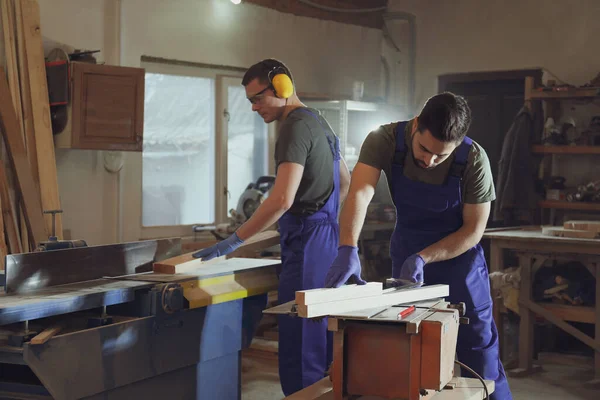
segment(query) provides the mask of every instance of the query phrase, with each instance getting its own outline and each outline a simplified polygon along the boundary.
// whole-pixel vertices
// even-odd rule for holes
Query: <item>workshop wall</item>
[[[545,67],[563,81],[576,85],[585,84],[599,73],[600,54],[597,50],[597,39],[600,35],[600,3],[596,0],[585,0],[554,2],[545,2],[538,0],[469,0],[449,1],[427,0],[389,0],[390,12],[406,12],[416,15],[417,38],[416,43],[416,104],[419,111],[426,99],[437,92],[437,77],[441,74]]]
[[[416,54],[415,113],[419,112],[428,98],[438,92],[438,76],[442,74],[536,68],[544,68],[544,80],[553,79],[574,85],[583,85],[593,79],[600,71],[600,53],[597,49],[600,35],[600,2],[596,0],[581,0],[550,2],[535,0],[469,0],[449,1],[427,0],[389,0],[389,12],[408,12],[416,17]],[[598,169],[596,156],[558,156],[556,170],[551,173],[567,177],[567,185],[574,186],[598,179]],[[568,102],[561,102],[565,110],[562,116],[572,116],[580,130],[588,126],[592,115],[598,115],[600,111],[597,105],[589,106]]]
[[[126,66],[139,66],[142,55],[205,63],[245,67],[263,58],[274,57],[283,59],[293,71],[300,91],[351,95],[353,80],[365,81],[365,96],[381,96],[381,31],[367,28],[295,16],[248,4],[234,5],[229,0],[103,0],[39,0],[41,12],[41,26],[47,51],[56,42],[78,48],[103,50],[97,56],[98,60]],[[104,169],[104,153],[99,151],[71,150],[56,150],[61,200],[64,211],[63,224],[69,237],[86,239],[91,245],[136,240],[140,237],[139,222],[139,186],[127,184],[133,180],[141,181],[141,153],[124,153],[125,165],[121,172],[111,173]],[[114,16],[120,10],[120,20]]]
[[[64,211],[62,218],[66,237],[86,240],[91,244],[115,242],[117,237],[118,174],[112,174],[105,170],[101,151],[55,149],[61,206]],[[46,53],[54,47],[64,45],[79,49],[103,50],[96,55],[99,62],[105,61],[105,19],[106,7],[112,1],[82,0],[39,0],[42,32]]]

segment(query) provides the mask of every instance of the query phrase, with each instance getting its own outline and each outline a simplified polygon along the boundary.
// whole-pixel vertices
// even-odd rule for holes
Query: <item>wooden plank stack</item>
[[[40,8],[37,0],[2,0],[0,12],[2,20],[6,65],[0,69],[0,125],[2,136],[2,162],[0,166],[0,198],[2,233],[0,237],[0,257],[3,265],[5,254],[33,251],[41,241],[47,240],[51,232],[52,221],[50,215],[44,216],[43,211],[60,209],[56,164],[50,114],[50,110],[40,23]],[[62,238],[62,216],[56,214],[56,237]]]

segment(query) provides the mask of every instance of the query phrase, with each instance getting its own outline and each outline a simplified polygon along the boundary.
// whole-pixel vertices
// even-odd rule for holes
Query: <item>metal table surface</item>
[[[128,302],[134,299],[136,289],[153,286],[151,282],[127,281],[120,281],[109,279],[98,279],[90,281],[51,287],[30,293],[22,294],[7,294],[0,296],[0,325],[4,325],[69,313]]]

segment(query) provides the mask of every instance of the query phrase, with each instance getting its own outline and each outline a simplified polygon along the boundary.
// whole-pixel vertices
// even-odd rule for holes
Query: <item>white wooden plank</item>
[[[360,310],[365,310],[371,308],[382,307],[415,302],[440,297],[445,297],[449,295],[449,289],[448,285],[432,285],[418,288],[390,291],[378,296],[374,296],[355,299],[350,299],[332,302],[312,304],[303,306],[298,305],[298,316],[306,318],[311,318],[338,314],[344,312]]]
[[[369,282],[364,285],[358,285],[354,284],[350,285],[345,285],[338,288],[321,288],[299,291],[297,291],[295,296],[296,304],[301,305],[305,305],[343,300],[360,298],[364,297],[381,295],[383,290],[383,284],[380,282]]]
[[[241,258],[233,258],[222,261],[203,265],[194,270],[190,270],[185,273],[188,275],[203,276],[236,272],[249,269],[273,266],[281,264],[281,260],[263,259]]]

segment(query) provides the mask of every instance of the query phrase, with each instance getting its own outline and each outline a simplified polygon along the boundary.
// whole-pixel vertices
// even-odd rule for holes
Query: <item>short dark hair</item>
[[[242,86],[247,86],[252,80],[257,79],[264,84],[269,84],[269,73],[275,69],[279,68],[288,75],[294,84],[294,80],[290,70],[284,63],[278,60],[274,59],[265,59],[253,65],[248,69],[243,77],[242,82]]]
[[[444,92],[428,99],[418,118],[417,130],[422,133],[426,130],[430,131],[433,137],[443,142],[461,142],[466,135],[471,123],[471,111],[464,97],[448,92]]]

